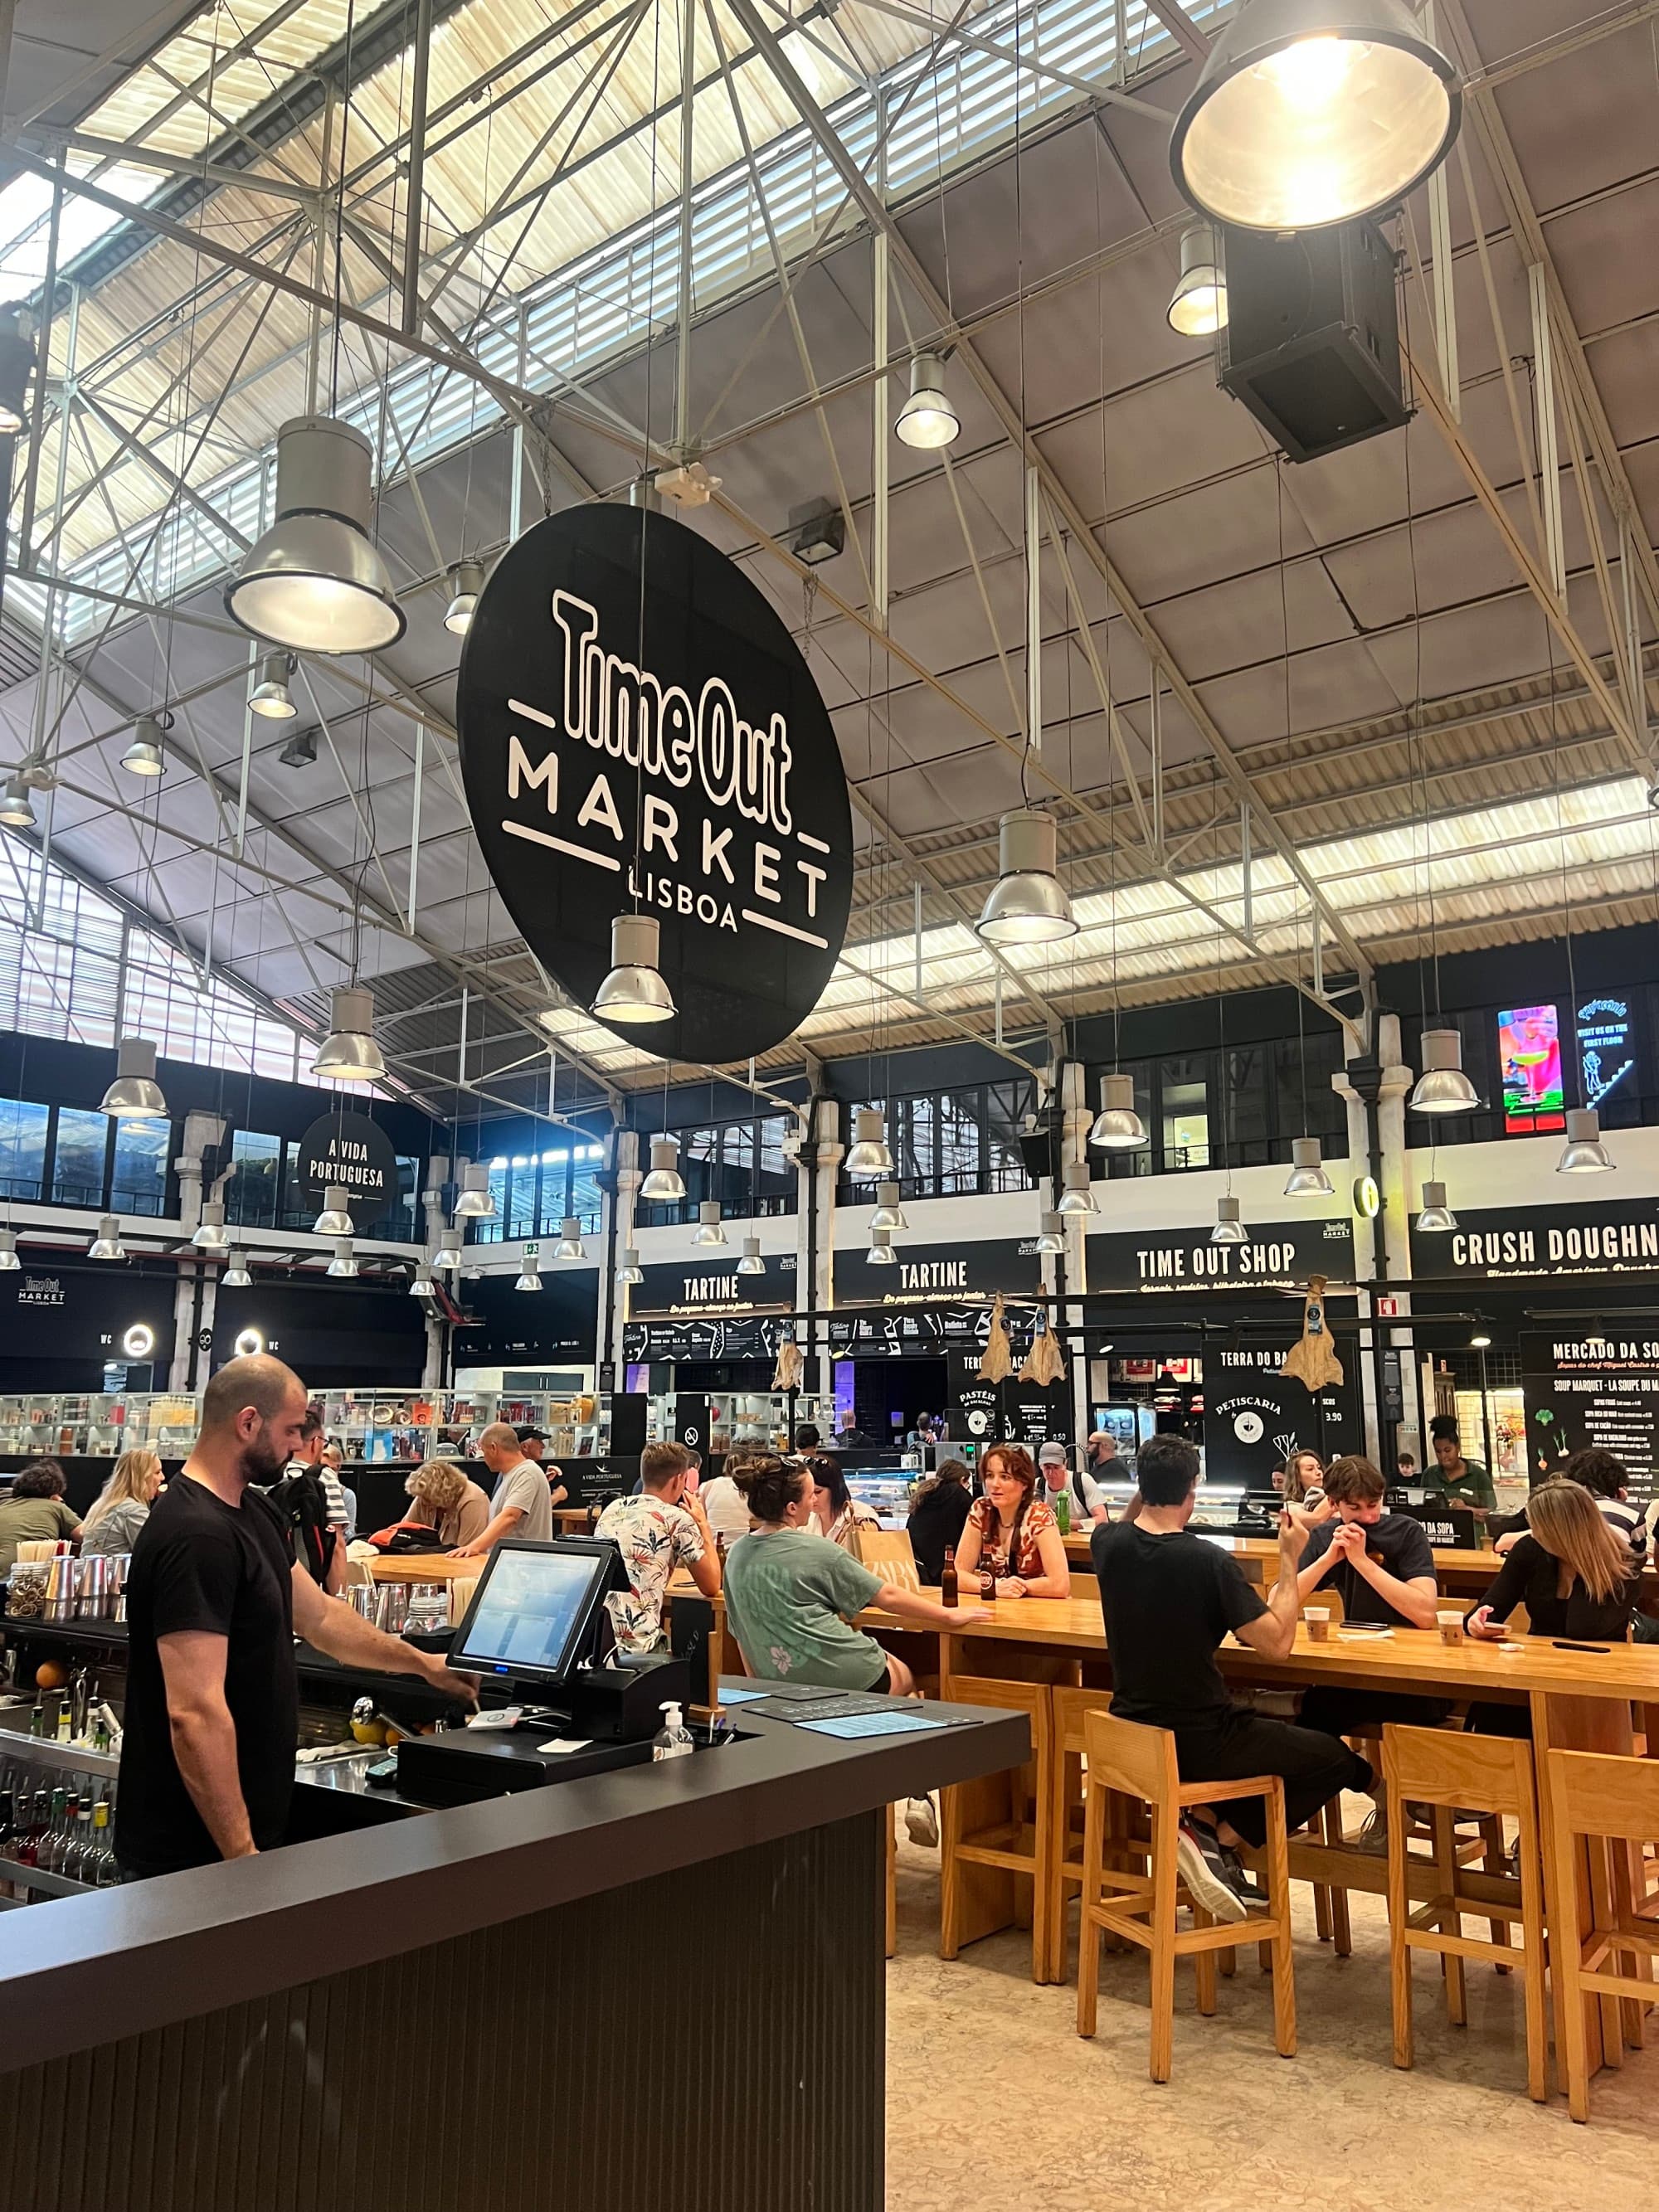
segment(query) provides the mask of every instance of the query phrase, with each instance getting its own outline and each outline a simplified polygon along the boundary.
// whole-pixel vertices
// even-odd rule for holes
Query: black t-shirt
[[[128,1678],[118,1790],[116,1854],[128,1871],[149,1875],[216,1862],[220,1855],[179,1775],[172,1743],[157,1639],[167,1634],[197,1630],[228,1638],[225,1694],[236,1733],[240,1785],[256,1845],[261,1851],[282,1842],[288,1821],[298,1733],[298,1691],[293,1640],[290,1563],[283,1530],[266,1497],[250,1487],[234,1508],[201,1482],[182,1475],[168,1483],[136,1541],[127,1587]]]
[[[1502,1624],[1520,1603],[1527,1606],[1531,1635],[1605,1643],[1623,1643],[1639,1583],[1633,1570],[1631,1580],[1611,1598],[1599,1601],[1576,1575],[1565,1598],[1559,1595],[1559,1562],[1530,1534],[1522,1536],[1505,1556],[1498,1576],[1480,1601],[1491,1607],[1492,1620]]]
[[[945,1549],[959,1543],[972,1504],[967,1486],[960,1481],[938,1482],[919,1500],[908,1516],[908,1529],[921,1582],[930,1586],[939,1584],[942,1575]]]
[[[1388,1572],[1402,1582],[1436,1576],[1432,1548],[1423,1526],[1411,1516],[1386,1514],[1377,1522],[1364,1528],[1368,1554]],[[1410,1627],[1415,1624],[1389,1604],[1352,1562],[1346,1561],[1326,1575],[1306,1602],[1317,1606],[1321,1590],[1340,1591],[1346,1620]],[[1328,1551],[1340,1522],[1334,1519],[1313,1529],[1298,1565],[1303,1571],[1317,1563]]]
[[[1099,1586],[1115,1686],[1111,1709],[1120,1718],[1170,1729],[1210,1724],[1231,1710],[1231,1700],[1212,1654],[1227,1633],[1261,1617],[1267,1609],[1230,1553],[1187,1531],[1156,1535],[1131,1522],[1094,1526],[1090,1551]]]

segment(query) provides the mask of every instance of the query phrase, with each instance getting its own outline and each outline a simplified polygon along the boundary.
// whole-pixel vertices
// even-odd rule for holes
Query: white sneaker
[[[908,1801],[906,1810],[906,1826],[910,1840],[921,1847],[936,1848],[940,1841],[937,1812],[930,1796],[914,1796]]]
[[[1244,1884],[1242,1869],[1235,1875],[1215,1832],[1195,1822],[1182,1821],[1178,1827],[1177,1858],[1180,1873],[1193,1899],[1221,1922],[1237,1923],[1247,1918],[1252,1900],[1242,1893]]]

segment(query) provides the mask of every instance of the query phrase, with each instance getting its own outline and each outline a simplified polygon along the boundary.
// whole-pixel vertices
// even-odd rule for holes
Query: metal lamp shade
[[[560,1242],[556,1249],[555,1260],[561,1261],[581,1261],[586,1256],[581,1235],[580,1219],[576,1217],[563,1217],[562,1224]]]
[[[848,1176],[858,1181],[889,1177],[894,1173],[895,1161],[886,1139],[884,1113],[875,1109],[860,1109],[854,1115],[854,1141],[846,1156],[845,1169]]]
[[[124,1261],[128,1257],[120,1241],[118,1216],[106,1215],[100,1218],[97,1235],[88,1247],[88,1258],[97,1261]]]
[[[245,557],[223,596],[227,611],[243,629],[289,650],[335,654],[373,652],[391,646],[403,636],[407,623],[382,561],[368,534],[372,514],[369,441],[359,430],[343,422],[315,416],[295,418],[283,425],[277,435],[276,520]]]
[[[385,1061],[373,1035],[374,1008],[373,992],[359,986],[337,988],[331,994],[331,1030],[313,1065],[313,1074],[341,1080],[374,1081],[385,1078]]]
[[[1585,1173],[1613,1171],[1614,1165],[1601,1137],[1598,1113],[1594,1109],[1571,1109],[1566,1115],[1566,1141],[1557,1165],[1557,1173]]]
[[[225,1224],[225,1206],[222,1201],[206,1201],[202,1205],[200,1223],[191,1238],[192,1248],[212,1254],[229,1251],[229,1237]]]
[[[1063,1190],[1056,1209],[1060,1214],[1069,1216],[1086,1216],[1097,1213],[1098,1209],[1093,1198],[1089,1169],[1086,1161],[1067,1163],[1063,1172]]]
[[[1474,1111],[1480,1103],[1472,1083],[1462,1068],[1462,1037],[1457,1030],[1443,1029],[1423,1031],[1424,1070],[1407,1100],[1409,1109],[1421,1113],[1449,1114]]]
[[[423,1299],[430,1300],[435,1298],[437,1288],[431,1263],[424,1260],[416,1264],[414,1276],[410,1286],[409,1295]]]
[[[252,1279],[244,1254],[234,1249],[229,1252],[227,1267],[222,1279],[222,1287],[231,1289],[245,1289],[252,1287]]]
[[[445,627],[454,635],[465,635],[470,626],[484,580],[483,564],[468,559],[459,563],[453,573],[451,598],[444,617]]]
[[[117,1073],[100,1101],[100,1110],[118,1119],[167,1118],[168,1110],[164,1095],[155,1078],[157,1046],[152,1040],[133,1037],[118,1041]]]
[[[334,1239],[333,1255],[326,1271],[328,1276],[338,1278],[355,1278],[359,1272],[351,1239],[344,1237]]]
[[[280,720],[296,718],[298,710],[289,689],[294,665],[289,654],[279,650],[262,656],[258,664],[256,684],[248,699],[250,711],[264,719]]]
[[[628,1247],[623,1249],[617,1274],[617,1282],[632,1286],[642,1283],[643,1276],[636,1249]]]
[[[458,1272],[462,1265],[463,1237],[460,1230],[451,1227],[441,1231],[438,1249],[433,1258],[433,1268]]]
[[[736,1271],[738,1274],[750,1276],[765,1274],[765,1266],[758,1237],[750,1236],[744,1238],[741,1255],[738,1262]]]
[[[698,1224],[692,1235],[691,1241],[696,1247],[724,1246],[727,1242],[721,1219],[721,1207],[717,1200],[706,1200],[700,1204],[698,1211]]]
[[[650,1167],[640,1188],[641,1199],[655,1202],[677,1203],[685,1199],[685,1186],[678,1169],[678,1146],[677,1139],[665,1135],[652,1139],[650,1148]]]
[[[872,1229],[871,1243],[866,1254],[867,1263],[873,1266],[896,1265],[896,1256],[892,1246],[890,1231],[884,1229]]]
[[[1044,1211],[1040,1216],[1039,1234],[1036,1241],[1036,1249],[1039,1254],[1054,1255],[1062,1254],[1066,1250],[1065,1220],[1057,1209]]]
[[[537,1267],[538,1247],[534,1244],[526,1244],[524,1249],[521,1270],[514,1284],[515,1291],[526,1292],[538,1292],[543,1287],[543,1281]]]
[[[1462,102],[1456,70],[1425,33],[1406,0],[1249,0],[1218,38],[1171,135],[1170,161],[1176,184],[1192,205],[1223,222],[1273,233],[1319,228],[1377,213],[1398,204],[1443,161],[1458,132]]]
[[[944,360],[934,353],[919,353],[912,357],[909,392],[895,424],[896,435],[911,447],[935,450],[953,442],[960,432],[960,421],[945,389]]]
[[[1147,1144],[1147,1132],[1134,1106],[1134,1084],[1133,1076],[1115,1073],[1103,1078],[1101,1087],[1102,1109],[1091,1129],[1089,1144],[1105,1150],[1128,1150]]]
[[[343,1186],[325,1186],[323,1208],[313,1225],[313,1233],[327,1237],[349,1237],[355,1233],[355,1224],[349,1210],[349,1194]]]
[[[489,1169],[486,1162],[469,1163],[463,1170],[462,1186],[455,1201],[454,1218],[457,1221],[465,1218],[494,1218],[496,1212],[495,1200],[489,1186]]]
[[[1425,1182],[1422,1188],[1422,1206],[1414,1225],[1419,1231],[1431,1233],[1449,1233],[1457,1227],[1457,1218],[1448,1204],[1446,1186],[1443,1182],[1431,1180]]]
[[[1248,1232],[1242,1222],[1240,1201],[1232,1197],[1224,1196],[1218,1200],[1216,1224],[1211,1232],[1211,1243],[1219,1244],[1240,1244],[1248,1241]]]
[[[17,1271],[21,1265],[16,1250],[17,1235],[15,1231],[9,1228],[0,1231],[0,1272]]]
[[[606,1020],[629,1025],[648,1025],[673,1018],[678,1012],[671,992],[659,969],[659,927],[655,917],[630,914],[614,916],[611,927],[611,964],[593,1000],[592,1012]]]
[[[896,1182],[882,1182],[877,1187],[878,1204],[872,1216],[871,1229],[884,1229],[895,1232],[904,1232],[908,1227],[900,1205],[900,1188]]]
[[[1170,325],[1180,336],[1194,337],[1212,335],[1226,325],[1228,316],[1226,283],[1220,267],[1215,230],[1207,222],[1189,225],[1181,240],[1181,276],[1166,314]]]
[[[1020,945],[1058,941],[1076,933],[1078,927],[1067,896],[1057,876],[1057,825],[1053,817],[1031,809],[1017,809],[1001,816],[999,835],[999,878],[988,894],[975,927],[981,939],[996,945]]]
[[[6,786],[3,799],[0,800],[0,824],[14,828],[31,828],[37,824],[30,787],[21,774],[13,776]]]
[[[1321,1143],[1318,1139],[1304,1137],[1292,1140],[1292,1169],[1285,1188],[1285,1196],[1334,1196],[1334,1187],[1322,1164]]]
[[[133,737],[121,757],[120,766],[129,773],[151,779],[161,776],[165,771],[162,726],[155,715],[143,715],[137,721]]]

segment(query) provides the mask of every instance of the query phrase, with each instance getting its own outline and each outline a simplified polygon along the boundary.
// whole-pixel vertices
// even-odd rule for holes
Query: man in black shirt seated
[[[1295,1568],[1313,1522],[1294,1506],[1280,1515],[1279,1575],[1265,1605],[1231,1554],[1186,1529],[1194,1507],[1200,1456],[1186,1438],[1163,1433],[1142,1444],[1137,1456],[1138,1493],[1120,1522],[1096,1525],[1091,1540],[1114,1676],[1113,1713],[1122,1719],[1173,1731],[1182,1780],[1223,1782],[1273,1773],[1285,1779],[1287,1824],[1299,1827],[1342,1790],[1370,1790],[1371,1767],[1338,1739],[1233,1706],[1215,1660],[1214,1651],[1229,1632],[1267,1659],[1281,1658],[1292,1648],[1300,1605]],[[1266,1840],[1262,1800],[1241,1799],[1186,1810],[1176,1848],[1182,1876],[1196,1902],[1221,1919],[1239,1921],[1259,1899],[1246,1881],[1238,1850]]]
[[[1432,1550],[1422,1525],[1412,1517],[1384,1511],[1385,1479],[1372,1462],[1351,1455],[1333,1462],[1323,1484],[1335,1516],[1312,1529],[1302,1554],[1297,1582],[1302,1601],[1317,1603],[1323,1590],[1340,1594],[1346,1622],[1422,1630],[1436,1626],[1437,1589]],[[1301,1725],[1337,1736],[1377,1730],[1387,1723],[1436,1727],[1451,1710],[1450,1702],[1404,1693],[1372,1692],[1323,1685],[1308,1691],[1302,1705]],[[1361,1832],[1358,1848],[1380,1856],[1387,1850],[1386,1806],[1380,1796]]]

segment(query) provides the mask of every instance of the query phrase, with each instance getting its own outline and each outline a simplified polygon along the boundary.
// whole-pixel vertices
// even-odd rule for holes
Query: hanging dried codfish
[[[1049,1325],[1047,1315],[1040,1310],[1036,1316],[1033,1337],[1018,1379],[1045,1387],[1065,1379],[1066,1369],[1056,1335]]]
[[[1009,1377],[1012,1371],[1012,1360],[1006,1322],[1003,1295],[999,1292],[994,1297],[988,1340],[978,1371],[981,1380],[998,1383]]]
[[[1283,1376],[1301,1381],[1310,1394],[1344,1382],[1344,1368],[1336,1355],[1326,1324],[1324,1297],[1328,1279],[1321,1274],[1310,1277],[1305,1304],[1303,1334],[1287,1356],[1279,1371]]]
[[[778,1344],[775,1373],[771,1387],[775,1391],[789,1391],[799,1389],[804,1371],[804,1359],[801,1351],[792,1337],[784,1337]]]

